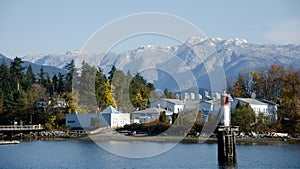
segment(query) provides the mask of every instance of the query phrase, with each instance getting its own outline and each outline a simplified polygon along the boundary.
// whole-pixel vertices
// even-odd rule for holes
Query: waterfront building
[[[155,120],[159,118],[161,112],[165,111],[166,113],[166,115],[169,119],[171,123],[172,121],[172,116],[173,112],[160,108],[153,107],[151,108],[145,109],[143,110],[135,111],[129,114],[132,116],[130,117],[131,121],[131,125],[133,123],[148,123]]]
[[[117,110],[111,106],[109,106],[100,113],[77,114],[66,114],[66,126],[72,127],[87,128],[94,128],[103,127],[105,126],[113,128],[122,127],[127,124],[130,124],[130,114],[128,113],[122,113]]]
[[[231,107],[231,108],[235,108],[239,101],[241,103],[239,104],[245,105],[249,104],[251,108],[252,108],[255,113],[256,119],[256,123],[258,120],[258,118],[259,114],[263,114],[264,117],[270,116],[271,117],[272,115],[270,113],[268,104],[252,98],[236,98],[235,97],[234,102]]]
[[[160,108],[171,111],[171,112],[178,113],[184,109],[184,101],[177,99],[172,99],[162,98],[149,104],[149,108]]]
[[[267,104],[268,106],[268,112],[271,117],[271,121],[272,123],[276,123],[278,119],[277,113],[278,107],[279,105],[271,101],[270,101],[263,99],[259,99],[259,101],[260,101]]]
[[[104,110],[100,113],[103,117],[107,123],[107,125],[111,127],[112,128],[122,127],[127,124],[130,124],[130,114],[128,113],[122,113],[120,112],[110,105]]]
[[[205,100],[200,102],[199,105],[199,110],[206,111],[219,111],[220,107],[221,109],[221,104],[220,99],[216,99],[214,100]]]

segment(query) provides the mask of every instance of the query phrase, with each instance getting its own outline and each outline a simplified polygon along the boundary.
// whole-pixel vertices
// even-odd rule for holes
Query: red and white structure
[[[223,117],[224,117],[223,123],[225,127],[229,127],[230,125],[230,105],[229,98],[230,96],[224,92],[221,96],[221,105],[223,113]]]

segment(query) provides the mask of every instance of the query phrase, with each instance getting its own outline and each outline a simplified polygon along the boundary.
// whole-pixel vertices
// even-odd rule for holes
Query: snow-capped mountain
[[[178,46],[170,47],[147,45],[139,47],[137,49],[118,54],[110,53],[104,56],[104,54],[91,54],[86,51],[70,51],[62,55],[35,55],[25,56],[23,60],[32,62],[43,65],[55,66],[61,68],[73,59],[78,67],[84,61],[90,64],[100,66],[107,73],[113,65],[125,72],[129,71],[133,73],[140,72],[144,73],[144,76],[161,88],[163,87],[176,88],[182,88],[181,84],[189,86],[193,82],[186,80],[193,75],[200,87],[210,88],[209,76],[207,72],[215,72],[214,78],[218,78],[218,74],[223,73],[216,69],[224,69],[226,77],[236,77],[239,73],[243,73],[273,64],[286,65],[292,65],[299,70],[300,66],[300,45],[293,44],[285,45],[265,44],[261,45],[259,44],[249,43],[244,39],[237,39],[239,38],[225,40],[220,38],[210,38],[206,39],[195,37],[191,37],[183,44]],[[177,85],[172,84],[177,83]]]
[[[50,66],[44,65],[46,66],[43,66],[44,71],[49,73],[49,77],[50,75],[51,77],[55,75],[55,74],[58,75],[59,73],[66,74],[67,72],[67,70],[55,67],[56,66]],[[29,61],[26,61],[22,60],[24,61],[22,65],[23,66],[27,68],[30,64],[31,66],[33,71],[36,76],[37,76],[40,71],[41,67],[41,65],[33,63]],[[0,55],[0,64],[4,63],[3,62],[8,65],[10,65],[10,63],[14,60],[12,59],[11,59],[1,54]]]

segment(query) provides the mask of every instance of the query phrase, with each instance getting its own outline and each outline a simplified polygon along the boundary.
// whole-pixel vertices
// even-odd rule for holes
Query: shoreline
[[[217,143],[217,138],[213,137],[214,138],[196,137],[188,137],[168,136],[133,136],[113,135],[96,135],[92,136],[88,136],[77,138],[75,139],[82,140],[104,141],[131,141],[152,142],[177,142],[191,144],[196,143],[194,144],[199,144],[203,143],[208,144]],[[300,138],[237,138],[236,140],[236,144],[239,145],[270,145],[289,144],[300,144]]]
[[[217,143],[217,137],[211,137],[210,138],[204,137],[190,137],[168,136],[150,136],[140,135],[128,136],[120,134],[96,134],[92,135],[82,135],[78,136],[62,135],[54,135],[42,136],[26,137],[14,138],[13,140],[27,141],[40,140],[51,140],[55,141],[66,140],[80,140],[103,141],[131,141],[152,142],[174,142],[190,144],[199,144],[203,143],[210,144]],[[267,137],[259,138],[246,137],[240,138],[242,137],[236,137],[236,145],[268,145],[291,144],[300,144],[300,138],[265,138]],[[6,139],[2,139],[2,141],[11,141]]]

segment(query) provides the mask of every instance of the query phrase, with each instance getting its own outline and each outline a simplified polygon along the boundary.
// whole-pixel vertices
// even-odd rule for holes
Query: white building
[[[258,100],[251,98],[236,98],[235,97],[234,102],[231,107],[231,108],[235,108],[238,102],[239,102],[243,105],[245,105],[249,104],[251,108],[252,108],[255,113],[256,118],[256,122],[257,122],[257,118],[260,113],[263,113],[264,116],[270,116],[268,109],[268,104],[262,102]]]
[[[202,100],[202,95],[201,94],[197,94],[196,100],[197,99],[198,100]]]
[[[195,98],[196,100],[195,93],[190,93],[190,98],[191,100],[195,100]]]
[[[221,109],[221,104],[220,99],[216,99],[214,100],[205,100],[200,102],[199,105],[199,110],[206,111],[219,111],[220,107]]]
[[[101,127],[108,126],[112,128],[122,127],[127,124],[130,124],[130,114],[128,113],[121,113],[111,106],[108,106],[107,108],[100,113],[78,114],[66,114],[66,126],[72,127],[89,128],[96,128]]]
[[[90,113],[88,114],[66,114],[66,126],[71,127],[82,128],[86,129],[91,128],[96,128],[100,126],[100,122],[101,116],[100,114]],[[94,124],[95,119],[99,119],[100,120],[95,120],[99,122],[98,123]]]
[[[264,103],[268,104],[268,112],[271,116],[271,121],[274,123],[276,123],[278,119],[277,113],[278,107],[279,105],[271,101],[263,100],[265,99],[262,99],[258,100]]]
[[[112,128],[122,127],[127,124],[130,124],[130,113],[122,113],[120,112],[110,105],[104,110],[100,113],[104,118],[108,125]]]
[[[177,113],[183,110],[184,109],[184,105],[183,101],[182,101],[178,99],[170,99],[162,98],[154,102],[149,105],[149,108],[160,108],[171,111],[172,112]]]
[[[161,112],[165,111],[166,112],[166,116],[170,119],[170,123],[172,120],[172,116],[173,112],[160,108],[156,108],[155,107],[151,108],[137,111],[130,113],[131,115],[131,123],[148,123],[159,118]]]

